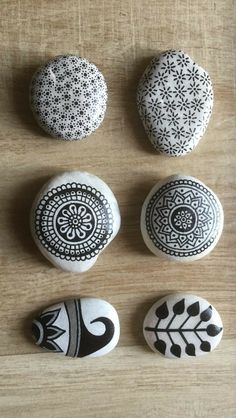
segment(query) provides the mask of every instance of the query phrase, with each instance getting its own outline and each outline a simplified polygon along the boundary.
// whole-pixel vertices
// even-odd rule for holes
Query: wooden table
[[[232,418],[236,416],[235,389],[235,326],[236,320],[235,263],[236,231],[235,200],[235,154],[236,150],[235,101],[235,1],[231,0],[93,0],[13,0],[1,0],[1,74],[0,79],[1,149],[0,218],[1,222],[0,363],[1,385],[0,416],[22,418],[28,417],[65,418],[74,417],[119,418]],[[65,273],[54,268],[42,257],[32,241],[29,230],[29,210],[36,192],[49,177],[61,171],[72,169],[86,170],[99,176],[111,186],[119,202],[122,216],[122,227],[119,235],[106,250],[91,270],[81,275]],[[174,159],[155,154],[150,146],[140,122],[135,103],[135,93],[138,80],[151,57],[168,48],[182,48],[209,72],[213,80],[215,99],[213,114],[204,138],[193,153],[185,157]],[[174,264],[155,257],[148,252],[142,240],[139,227],[141,205],[148,191],[157,180],[177,172],[183,172],[197,177],[213,189],[222,201],[225,212],[225,224],[224,233],[216,249],[205,259],[186,265]],[[49,58],[62,53],[75,53],[88,58],[102,70],[109,86],[109,104],[104,123],[90,138],[79,143],[66,143],[48,137],[36,126],[28,105],[28,88],[30,79],[35,69]],[[92,295],[106,299],[117,308],[121,323],[121,338],[118,346],[110,355],[97,359],[70,359],[42,352],[31,341],[28,330],[31,319],[37,310],[72,295]],[[209,299],[221,314],[225,329],[223,340],[218,348],[208,356],[187,361],[171,361],[154,354],[146,347],[142,334],[142,322],[146,311],[155,300],[169,292],[187,291]]]

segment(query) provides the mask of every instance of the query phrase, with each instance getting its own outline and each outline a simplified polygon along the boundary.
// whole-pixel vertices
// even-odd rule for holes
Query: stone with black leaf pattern
[[[82,298],[78,299],[72,299],[61,302],[46,309],[33,321],[32,330],[36,345],[55,353],[60,353],[70,357],[97,357],[108,353],[117,345],[120,333],[120,328],[118,315],[114,307],[109,303],[101,299],[93,298]]]
[[[158,352],[168,358],[184,358],[200,356],[209,352],[216,348],[222,338],[223,330],[222,322],[219,314],[215,308],[206,300],[200,297],[194,295],[177,293],[178,294],[169,295],[156,302],[149,310],[145,318],[143,326],[143,331],[146,342],[153,351]]]

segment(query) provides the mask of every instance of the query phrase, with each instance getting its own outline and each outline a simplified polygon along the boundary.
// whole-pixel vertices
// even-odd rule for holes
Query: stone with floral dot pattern
[[[55,266],[65,271],[81,273],[91,268],[95,263],[100,254],[116,236],[120,227],[120,213],[117,201],[112,191],[105,182],[96,176],[86,172],[73,171],[60,174],[52,178],[40,191],[36,197],[31,210],[31,229],[34,240],[42,254]]]
[[[96,66],[85,59],[75,55],[66,55],[53,58],[35,72],[30,87],[30,102],[33,113],[37,121],[42,128],[53,137],[60,138],[66,140],[79,140],[88,136],[96,130],[104,119],[106,109],[107,97],[107,86],[103,76]]]
[[[213,102],[213,92],[212,83],[208,73],[191,59],[184,51],[170,50],[161,54],[158,58],[154,58],[146,69],[138,85],[137,98],[138,110],[146,132],[154,148],[158,151],[169,156],[182,156],[192,151],[196,146],[206,130],[212,112]]]

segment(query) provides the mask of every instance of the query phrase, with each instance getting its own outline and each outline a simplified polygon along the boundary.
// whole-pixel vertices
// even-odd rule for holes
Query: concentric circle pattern
[[[167,183],[155,192],[148,203],[145,217],[146,229],[149,237],[156,248],[168,255],[176,257],[186,257],[195,256],[201,253],[211,246],[218,234],[220,221],[220,211],[219,204],[209,189],[205,188],[202,184],[192,180],[186,179],[178,179]]]
[[[65,260],[78,261],[82,261],[95,257],[104,248],[113,232],[113,215],[109,204],[105,197],[96,189],[84,184],[72,183],[68,183],[52,189],[45,194],[37,206],[35,213],[35,229],[38,239],[45,249],[55,256]]]

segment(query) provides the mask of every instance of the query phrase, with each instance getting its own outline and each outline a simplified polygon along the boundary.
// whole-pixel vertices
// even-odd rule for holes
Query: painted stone
[[[95,298],[81,298],[79,299],[73,299],[62,302],[48,308],[41,313],[33,322],[32,327],[32,331],[36,344],[43,348],[55,353],[61,353],[70,357],[97,357],[109,353],[117,344],[119,339],[120,331],[119,319],[116,311],[112,305],[103,300]]]
[[[57,267],[66,271],[77,272],[83,272],[89,269],[96,261],[99,255],[104,249],[115,237],[120,227],[120,214],[118,204],[114,195],[108,185],[96,176],[85,172],[75,171],[71,171],[54,177],[41,189],[34,202],[31,212],[31,229],[33,237],[38,247],[45,257]]]
[[[103,120],[106,111],[107,93],[107,87],[103,76],[96,66],[85,59],[74,55],[67,55],[63,56],[58,56],[50,60],[37,71],[33,77],[30,88],[30,101],[32,110],[35,117],[40,126],[48,133],[54,137],[69,140],[78,140],[86,137],[98,128]]]
[[[183,175],[175,175],[165,179],[154,186],[146,198],[142,207],[141,220],[141,230],[144,241],[149,249],[156,255],[161,255],[173,260],[183,262],[191,261],[202,258],[213,250],[221,235],[223,228],[224,216],[221,204],[215,193],[203,183],[194,177]]]
[[[186,54],[182,51],[174,50],[170,50],[162,54],[158,58],[154,58],[146,69],[138,85],[137,100],[138,110],[147,134],[153,146],[156,150],[169,156],[182,156],[192,151],[196,146],[206,130],[212,110],[213,104],[213,91],[211,79],[206,71],[198,65]]]
[[[184,358],[204,355],[213,350],[219,343],[223,334],[223,325],[219,314],[215,308],[206,300],[200,297],[194,295],[177,293],[164,297],[153,305],[148,312],[145,318],[143,326],[143,331],[146,342],[153,351],[158,352],[169,358]]]

